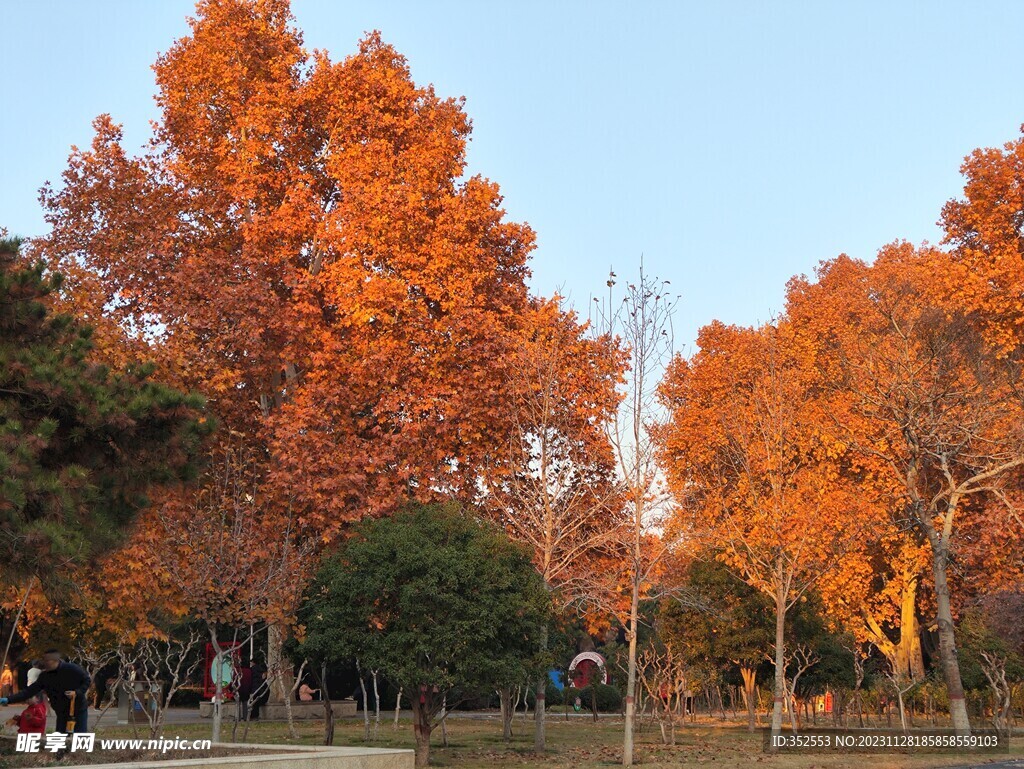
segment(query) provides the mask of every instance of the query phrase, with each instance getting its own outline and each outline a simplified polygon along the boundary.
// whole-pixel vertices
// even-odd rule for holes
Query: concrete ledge
[[[127,762],[87,765],[96,769],[110,769],[117,767],[132,769],[157,769],[213,767],[217,769],[306,769],[413,769],[415,761],[414,751],[410,749],[395,749],[352,747],[302,746],[257,744],[214,743],[214,747],[252,750],[254,755],[237,755],[213,758],[161,760],[138,762]]]
[[[307,720],[323,718],[325,711],[323,702],[319,701],[312,702],[294,702],[291,707],[294,720]],[[260,707],[260,720],[275,721],[287,721],[287,707],[281,703],[269,703]],[[357,704],[354,699],[332,700],[332,710],[336,718],[354,717],[357,712]],[[236,712],[235,702],[227,702],[222,707],[222,714],[225,720],[234,720]],[[199,714],[203,719],[212,717],[212,701],[201,701],[199,707]]]

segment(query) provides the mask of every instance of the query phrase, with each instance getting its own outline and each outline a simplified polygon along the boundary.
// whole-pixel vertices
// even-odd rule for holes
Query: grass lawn
[[[481,769],[530,765],[592,769],[617,765],[621,760],[622,718],[604,715],[596,724],[588,718],[564,719],[552,713],[547,721],[548,753],[541,758],[532,752],[532,720],[515,719],[513,740],[508,745],[502,741],[500,721],[450,717],[448,727],[449,747],[441,747],[441,729],[435,730],[431,753],[431,765],[459,769]],[[709,766],[736,769],[753,766],[807,769],[814,767],[864,767],[883,769],[981,765],[1010,758],[1024,758],[1024,738],[1014,738],[1010,755],[984,755],[819,754],[772,756],[762,752],[761,734],[751,734],[741,727],[705,721],[676,730],[677,745],[662,746],[658,727],[645,724],[637,737],[636,760],[639,765],[664,769],[685,769]],[[344,745],[413,748],[412,723],[404,718],[395,730],[390,719],[383,718],[376,740],[363,742],[363,720],[347,719],[336,722],[335,745]],[[287,738],[287,725],[277,722],[255,722],[250,725],[248,742],[259,743],[319,744],[322,739],[323,721],[296,722],[300,737],[296,742]],[[169,724],[163,734],[167,737],[205,738],[210,734],[210,724]],[[102,736],[130,735],[130,728],[104,728]],[[231,722],[225,722],[224,740],[231,738]]]

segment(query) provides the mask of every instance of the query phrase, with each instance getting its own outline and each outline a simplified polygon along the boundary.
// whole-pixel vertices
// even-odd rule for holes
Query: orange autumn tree
[[[941,223],[945,231],[944,242],[951,245],[950,258],[934,278],[955,305],[982,329],[986,339],[1002,355],[1021,356],[1024,327],[1024,228],[1024,136],[997,148],[978,148],[965,158],[960,170],[965,178],[963,198],[951,200],[943,207]]]
[[[807,348],[817,350],[816,366],[824,373],[833,397],[855,418],[831,422],[837,438],[872,462],[879,483],[894,504],[896,527],[912,527],[926,543],[934,596],[942,668],[950,699],[953,725],[959,734],[970,730],[957,656],[950,580],[952,563],[966,523],[980,507],[993,510],[1024,464],[1024,414],[1019,396],[1020,369],[989,343],[975,319],[949,303],[943,280],[953,268],[948,254],[899,242],[883,249],[872,267],[843,257],[822,266],[815,284],[802,279],[791,282],[787,313],[814,340]],[[1012,522],[1010,516],[989,514],[983,526],[998,528]]]
[[[161,495],[134,525],[123,546],[87,568],[83,568],[75,577],[80,589],[70,605],[81,614],[87,631],[94,636],[131,643],[144,638],[165,638],[174,627],[189,620],[191,608],[182,593],[173,583],[165,567],[169,543],[164,539],[163,520],[180,504],[179,497],[192,495],[184,489],[177,489]]]
[[[966,593],[956,602],[960,607],[978,596],[1024,590],[1024,517],[1021,512],[1024,508],[1024,476],[1016,472],[1006,482],[1000,495],[965,509],[960,524],[965,535],[958,548],[958,554],[965,565],[960,575]]]
[[[677,514],[700,543],[715,550],[745,581],[773,600],[776,616],[774,656],[775,676],[772,733],[781,732],[784,702],[788,695],[785,632],[787,612],[828,572],[859,537],[869,512],[846,477],[845,451],[820,428],[823,417],[815,408],[789,324],[782,322],[757,328],[728,327],[717,322],[703,328],[698,339],[699,352],[690,359],[677,357],[667,371],[661,391],[672,417],[661,435],[663,460],[671,487],[680,503]]]
[[[928,560],[923,536],[907,525],[902,496],[886,481],[886,468],[876,453],[856,451],[859,470],[856,481],[864,503],[873,506],[875,519],[880,525],[871,535],[855,542],[831,572],[819,584],[819,591],[831,615],[861,643],[870,643],[887,659],[891,672],[902,680],[917,681],[924,677],[919,618],[922,591],[927,585]],[[788,316],[795,332],[794,343],[802,350],[816,407],[826,418],[821,426],[840,443],[849,442],[851,434],[864,430],[864,414],[857,406],[857,393],[844,386],[843,361],[830,341],[842,334],[859,333],[845,312],[842,298],[834,294],[824,303],[803,303],[797,298],[802,279],[792,280]],[[865,280],[861,264],[841,256],[829,264],[833,284],[855,287]]]
[[[293,505],[303,523],[328,540],[343,523],[369,510],[389,510],[401,497],[473,492],[474,467],[508,429],[503,394],[518,327],[527,305],[526,260],[534,239],[529,227],[505,221],[497,185],[479,177],[465,177],[469,121],[460,104],[413,83],[406,60],[373,33],[354,55],[335,63],[325,51],[308,55],[283,0],[203,0],[187,35],[156,61],[159,117],[151,144],[136,158],[122,149],[120,129],[106,116],[98,117],[91,147],[74,151],[60,187],[46,188],[43,198],[51,231],[37,246],[78,290],[83,314],[107,315],[106,333],[145,343],[153,356],[171,365],[177,378],[204,390],[223,424],[259,442],[270,455],[268,478],[280,506]]]
[[[249,628],[243,642],[249,641],[261,627],[291,626],[304,583],[298,576],[312,572],[312,540],[302,537],[289,510],[277,510],[264,499],[260,453],[240,442],[221,446],[214,452],[201,492],[193,498],[185,497],[167,506],[155,529],[165,544],[157,568],[194,618],[202,622],[217,657],[224,653],[218,637],[222,629]],[[212,718],[212,740],[220,740],[223,698],[222,680],[217,677]],[[271,677],[280,678],[280,666],[269,648],[267,661]]]
[[[608,337],[590,338],[586,324],[580,323],[574,313],[564,310],[559,300],[532,300],[521,344],[512,357],[509,410],[515,428],[503,450],[489,467],[483,503],[512,536],[529,544],[537,555],[537,567],[550,588],[559,584],[570,592],[580,558],[595,549],[606,536],[615,501],[615,484],[612,451],[603,427],[619,400],[616,388],[624,366],[623,354]]]
[[[220,635],[226,632],[244,645],[269,626],[291,626],[303,584],[299,576],[312,571],[312,539],[303,537],[294,520],[265,502],[261,488],[261,453],[237,440],[214,448],[198,490],[184,486],[166,490],[158,504],[146,512],[124,547],[76,575],[80,587],[73,598],[52,610],[65,610],[76,648],[95,650],[97,658],[114,652],[124,661],[141,648],[153,675],[162,667],[157,648],[174,654],[174,639],[188,629],[189,650],[205,635],[218,656],[224,653]],[[213,712],[213,739],[218,741],[222,724],[223,682],[218,680]],[[271,657],[268,672],[272,679],[280,679],[285,672]],[[146,644],[154,640],[166,642],[164,646]]]
[[[1024,135],[997,148],[979,148],[966,157],[960,169],[965,178],[962,198],[949,201],[943,209],[941,223],[945,231],[945,242],[951,246],[952,269],[944,276],[943,291],[957,307],[982,329],[987,341],[995,347],[997,355],[1018,363],[1024,351],[1021,334],[1024,327],[1024,229]],[[1000,584],[1024,585],[1024,558],[1019,557],[1024,537],[1024,521],[1020,514],[1024,485],[1019,474],[1005,485],[1006,500],[992,500],[967,511],[968,524],[980,522],[962,544],[963,557],[983,568],[971,569],[967,580],[981,590],[998,590]],[[991,526],[993,516],[1002,524]]]
[[[369,513],[387,513],[403,498],[476,494],[477,469],[510,432],[506,400],[507,368],[527,305],[527,258],[535,239],[528,226],[506,221],[497,184],[465,172],[470,123],[460,103],[413,82],[407,62],[375,33],[364,38],[355,54],[336,62],[325,52],[306,53],[285,0],[202,0],[189,32],[156,61],[158,117],[151,142],[136,156],[123,148],[121,129],[106,115],[97,118],[91,146],[73,150],[60,184],[44,188],[42,199],[51,231],[35,245],[39,254],[68,276],[68,300],[81,315],[96,320],[104,349],[143,349],[167,371],[171,382],[203,391],[222,428],[241,433],[265,454],[263,482],[266,508],[293,512],[299,528],[320,543],[331,541],[347,523]],[[274,668],[284,628],[270,628]]]
[[[900,527],[901,510],[893,511],[881,506],[874,516],[881,526],[869,536],[855,542],[830,573],[819,584],[819,592],[830,616],[853,635],[856,642],[871,644],[885,657],[893,674],[900,680],[917,682],[923,680],[925,673],[921,639],[922,592],[927,584],[928,559],[927,548],[918,534]]]
[[[920,680],[924,676],[919,617],[922,591],[927,587],[928,560],[923,536],[907,525],[902,496],[894,491],[886,479],[886,470],[878,454],[853,450],[858,468],[856,480],[863,503],[874,508],[874,519],[880,524],[871,535],[853,543],[834,569],[819,583],[819,591],[831,615],[861,643],[870,643],[886,658],[893,673],[905,680]],[[838,443],[849,444],[851,434],[864,430],[864,414],[857,406],[857,393],[844,386],[843,361],[831,341],[842,334],[858,334],[840,296],[832,294],[827,302],[803,303],[797,298],[802,279],[792,280],[788,316],[794,330],[794,343],[801,351],[815,408],[825,417],[821,425]],[[861,264],[842,256],[830,263],[830,275],[835,284],[854,288],[865,280]]]
[[[224,632],[245,646],[259,631],[291,627],[303,584],[302,575],[312,572],[315,538],[305,536],[288,510],[280,510],[263,494],[263,452],[236,440],[220,444],[211,450],[206,472],[197,487],[181,486],[164,490],[154,506],[143,514],[123,547],[75,573],[77,592],[49,611],[65,612],[74,645],[88,659],[107,659],[112,652],[124,661],[141,652],[151,675],[168,667],[170,660],[160,656],[196,646],[205,634],[217,655],[225,653],[220,640]],[[277,656],[273,643],[268,650],[268,681],[287,690],[292,667]],[[213,702],[213,739],[218,740],[221,728],[223,695],[219,687]],[[187,629],[189,640],[176,642]]]
[[[531,300],[521,343],[510,361],[510,412],[513,428],[505,447],[495,453],[486,471],[481,506],[511,537],[528,545],[547,589],[562,609],[589,601],[591,583],[588,578],[617,537],[620,507],[612,451],[603,427],[618,403],[616,388],[624,363],[622,354],[609,337],[591,338],[587,326],[564,309],[561,300]],[[536,682],[535,751],[544,752],[546,675]],[[542,629],[541,649],[547,651],[547,627]]]

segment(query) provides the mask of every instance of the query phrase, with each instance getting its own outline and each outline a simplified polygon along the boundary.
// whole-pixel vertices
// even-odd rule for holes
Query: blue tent
[[[553,686],[560,691],[564,691],[563,671],[555,670],[551,670],[549,673],[549,678]]]

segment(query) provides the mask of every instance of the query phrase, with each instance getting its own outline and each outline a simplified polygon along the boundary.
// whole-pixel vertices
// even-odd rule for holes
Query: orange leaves
[[[961,168],[965,178],[964,199],[949,201],[943,209],[941,222],[946,230],[945,242],[952,244],[950,267],[946,275],[937,275],[945,291],[962,311],[975,315],[983,325],[987,339],[1005,354],[1021,347],[1021,333],[1024,328],[1024,303],[1020,298],[1024,289],[1024,262],[1020,259],[1024,242],[1024,139],[1019,138],[1000,149],[977,149],[966,158]]]
[[[270,482],[278,505],[297,504],[299,518],[328,540],[351,518],[392,507],[403,497],[473,491],[473,470],[508,433],[507,368],[527,308],[526,263],[535,236],[527,226],[505,221],[498,186],[479,177],[463,179],[470,122],[457,99],[443,99],[413,81],[407,62],[374,32],[340,63],[321,52],[307,56],[286,4],[278,0],[203,0],[187,35],[156,62],[160,116],[153,141],[140,158],[125,155],[118,126],[101,117],[91,149],[73,154],[62,187],[44,197],[53,231],[40,244],[43,254],[84,289],[75,299],[82,315],[103,317],[100,332],[118,344],[138,346],[173,370],[180,384],[205,392],[222,424],[262,442],[272,454]]]
[[[814,405],[807,371],[803,369],[791,328],[783,320],[776,326],[748,329],[712,324],[700,331],[700,351],[689,361],[678,359],[671,365],[661,390],[672,415],[662,435],[662,454],[671,484],[680,503],[679,514],[704,544],[722,552],[722,557],[752,585],[775,597],[781,589],[784,600],[829,570],[863,526],[864,507],[836,464],[845,454],[829,437],[826,418]]]
[[[929,588],[923,599],[933,602],[940,626],[941,652],[952,691],[960,687],[953,650],[953,623],[947,567],[954,551],[967,583],[977,587],[997,575],[1018,572],[1019,556],[1006,558],[1008,539],[1017,539],[999,512],[1018,483],[1019,468],[1024,462],[1024,411],[1018,395],[1020,376],[1012,348],[999,339],[1013,307],[988,304],[991,298],[1011,299],[1010,273],[986,271],[989,258],[1001,259],[1020,244],[1006,241],[1007,228],[982,212],[993,200],[969,178],[970,201],[947,205],[944,218],[957,248],[953,254],[900,242],[884,247],[872,266],[842,256],[821,266],[816,284],[794,279],[790,286],[786,314],[810,363],[814,396],[829,417],[835,440],[851,448],[842,472],[855,483],[866,504],[875,508],[878,524],[821,587],[834,613],[847,619],[855,632],[876,644],[899,667],[907,667],[899,656],[916,643],[919,583]],[[968,162],[967,171],[983,176],[994,169],[979,167],[997,158],[982,152]],[[977,278],[964,274],[967,264],[980,271]]]
[[[585,326],[557,300],[533,300],[523,319],[523,326],[506,362],[505,417],[509,430],[504,440],[493,446],[483,474],[486,484],[481,504],[512,537],[532,547],[535,564],[549,587],[562,587],[581,580],[606,550],[615,529],[621,502],[616,496],[612,452],[603,426],[617,404],[616,386],[623,363],[619,349],[607,339],[591,339]]]

